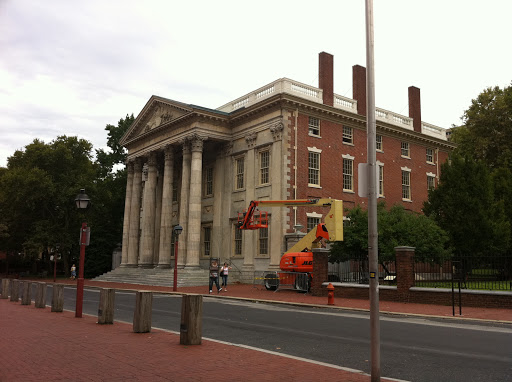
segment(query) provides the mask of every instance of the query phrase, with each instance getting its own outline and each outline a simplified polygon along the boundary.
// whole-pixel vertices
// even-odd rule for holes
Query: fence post
[[[14,278],[11,282],[11,290],[10,301],[13,302],[18,302],[19,300],[19,280],[15,279]]]
[[[22,299],[21,304],[24,305],[31,305],[31,284],[33,284],[29,281],[24,281],[22,284]]]
[[[414,272],[414,259],[415,247],[399,246],[395,248],[396,257],[397,289],[398,295],[408,301],[409,293],[409,289],[414,286],[415,277]]]
[[[37,282],[36,284],[35,305],[36,308],[45,308],[46,306],[46,289],[47,291],[46,283],[42,282]]]
[[[115,293],[115,289],[107,288],[102,288],[100,291],[100,297],[98,313],[98,324],[113,324],[114,318]]]
[[[53,294],[52,299],[51,312],[61,312],[63,311],[64,299],[64,285],[60,284],[54,284],[53,287]]]
[[[325,296],[327,291],[326,289],[322,289],[322,283],[328,281],[328,258],[330,251],[324,248],[312,248],[313,258],[313,277],[311,289],[311,294],[314,296]]]
[[[202,338],[202,307],[203,295],[183,295],[182,300],[180,335],[180,345],[200,345]]]
[[[138,333],[143,333],[151,331],[152,310],[152,305],[153,293],[149,291],[136,291],[136,302],[133,321],[133,332]]]
[[[7,299],[9,295],[10,281],[10,279],[2,279],[2,291],[1,298],[3,299]]]

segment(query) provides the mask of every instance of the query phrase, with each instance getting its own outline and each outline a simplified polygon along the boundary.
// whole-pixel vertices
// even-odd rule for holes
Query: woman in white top
[[[223,266],[221,267],[222,285],[223,286],[225,291],[227,291],[227,282],[229,269],[232,269],[232,267],[228,266],[229,265],[225,262]]]

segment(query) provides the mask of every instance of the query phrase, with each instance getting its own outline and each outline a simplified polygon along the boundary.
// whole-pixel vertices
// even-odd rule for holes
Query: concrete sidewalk
[[[179,346],[179,334],[154,329],[151,333],[133,333],[131,325],[117,322],[112,325],[97,325],[95,317],[85,315],[81,319],[75,318],[73,312],[53,313],[49,309],[36,309],[34,305],[26,306],[3,299],[0,303],[0,382],[35,381],[153,381],[209,381],[213,380],[232,381],[338,381],[357,382],[370,381],[370,376],[349,370],[310,362],[238,346],[203,339],[202,345],[192,346]]]

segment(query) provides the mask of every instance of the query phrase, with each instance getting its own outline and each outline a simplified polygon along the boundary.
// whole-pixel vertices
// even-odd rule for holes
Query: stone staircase
[[[135,284],[162,286],[173,287],[174,270],[170,269],[150,268],[152,269],[120,267],[94,278],[93,281],[98,281]],[[177,287],[208,285],[209,279],[209,273],[207,269],[178,269],[178,280]]]

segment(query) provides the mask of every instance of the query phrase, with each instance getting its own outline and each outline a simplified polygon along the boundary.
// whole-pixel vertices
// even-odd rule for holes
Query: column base
[[[154,265],[152,264],[139,264],[138,266],[139,268],[148,269],[154,268]]]
[[[170,269],[171,267],[171,265],[169,264],[160,264],[155,268],[162,269]]]

